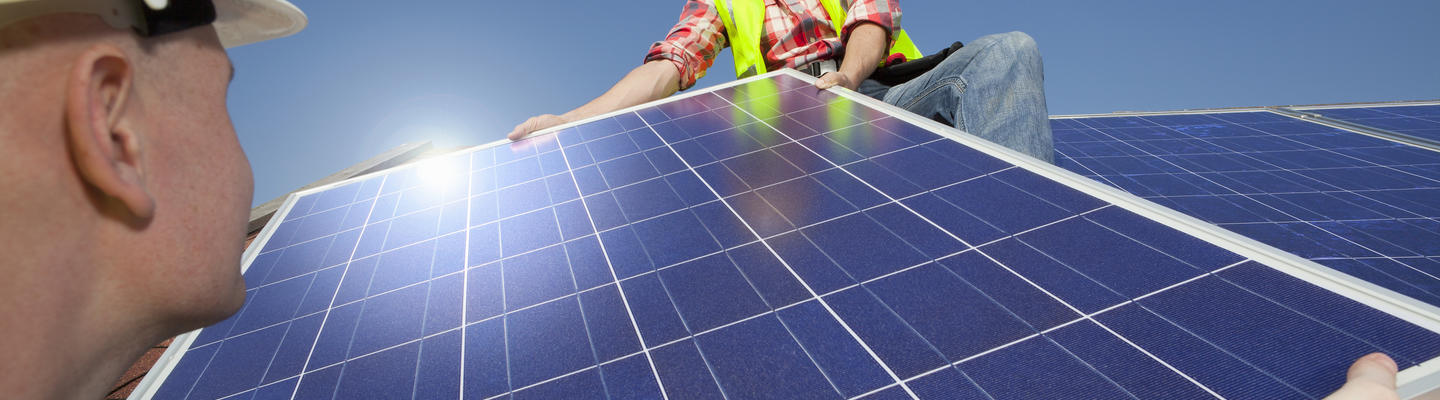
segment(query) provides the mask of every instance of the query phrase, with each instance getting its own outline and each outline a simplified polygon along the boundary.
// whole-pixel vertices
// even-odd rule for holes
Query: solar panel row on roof
[[[1433,305],[1440,305],[1440,208],[1434,199],[1440,199],[1440,153],[1395,143],[1266,112],[1237,112],[1231,113],[1065,119],[1054,120],[1060,165],[1140,196]]]
[[[1440,104],[1422,104],[1416,105],[1330,108],[1326,107],[1313,107],[1297,108],[1302,111],[1317,113],[1323,116],[1365,126],[1425,139],[1435,142],[1440,142]]]

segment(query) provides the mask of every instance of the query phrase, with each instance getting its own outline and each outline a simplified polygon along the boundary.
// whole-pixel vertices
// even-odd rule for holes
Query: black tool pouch
[[[963,43],[956,41],[949,48],[941,50],[940,52],[917,59],[878,68],[868,78],[888,86],[893,86],[907,82],[934,68],[951,54],[962,48]]]

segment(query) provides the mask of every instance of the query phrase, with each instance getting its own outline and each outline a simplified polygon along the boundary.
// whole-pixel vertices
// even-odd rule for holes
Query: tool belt
[[[938,52],[915,60],[909,60],[884,66],[876,69],[868,78],[888,86],[893,86],[907,82],[934,68],[950,55],[963,47],[963,43],[956,41],[949,47]]]
[[[963,43],[956,41],[949,47],[938,52],[918,59],[890,63],[875,70],[868,79],[874,80],[887,86],[893,86],[907,82],[936,67],[951,54],[963,48]],[[834,60],[820,60],[795,68],[799,71],[818,78],[829,72],[838,71],[838,63]]]
[[[796,68],[796,70],[811,76],[818,78],[824,75],[825,73],[838,71],[838,63],[833,60],[818,60]]]

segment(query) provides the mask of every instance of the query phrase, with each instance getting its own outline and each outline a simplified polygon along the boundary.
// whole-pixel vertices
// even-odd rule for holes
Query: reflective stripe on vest
[[[767,72],[764,56],[760,47],[760,40],[763,33],[763,24],[765,5],[763,0],[714,0],[717,11],[725,26],[728,40],[734,57],[737,78],[742,78]],[[893,33],[894,44],[887,54],[903,53],[909,61],[923,56],[902,28]],[[820,0],[830,17],[834,31],[839,34],[846,18],[846,12],[838,0]]]

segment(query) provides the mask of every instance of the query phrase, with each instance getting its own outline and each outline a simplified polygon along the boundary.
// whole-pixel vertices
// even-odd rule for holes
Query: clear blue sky
[[[239,71],[228,98],[232,117],[255,172],[257,204],[403,143],[430,140],[443,147],[480,144],[500,139],[514,125],[532,114],[565,112],[600,93],[641,60],[650,43],[662,38],[678,17],[683,0],[569,1],[459,1],[292,0],[310,16],[310,27],[293,37],[232,49],[231,56]],[[1044,54],[1049,108],[1053,114],[1440,98],[1439,1],[1173,1],[903,0],[904,25],[925,53],[990,33],[1020,30],[1035,36]],[[728,50],[697,88],[734,80]]]

